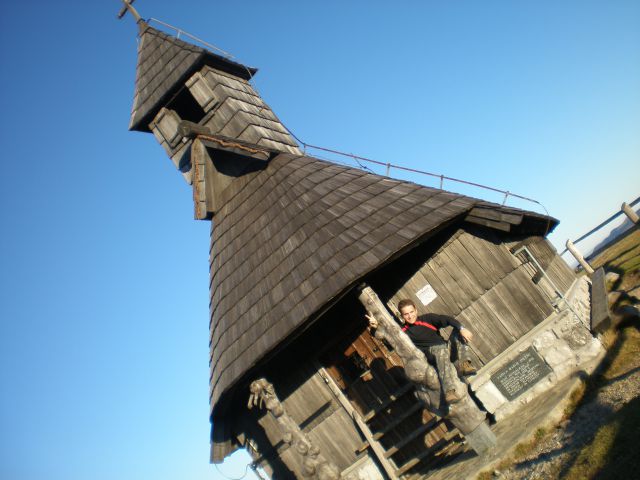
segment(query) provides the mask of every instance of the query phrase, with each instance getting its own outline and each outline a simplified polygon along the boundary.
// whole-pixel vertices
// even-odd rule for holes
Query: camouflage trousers
[[[459,393],[462,387],[456,368],[451,360],[450,343],[442,343],[444,344],[429,347],[425,353],[429,362],[436,368],[443,392],[454,390]],[[455,333],[450,337],[450,342],[455,354],[456,361],[460,363],[471,360],[470,346]]]

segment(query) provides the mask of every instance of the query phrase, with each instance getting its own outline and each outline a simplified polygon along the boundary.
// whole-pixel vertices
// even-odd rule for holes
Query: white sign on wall
[[[428,283],[415,293],[425,307],[427,305],[437,298],[437,294],[431,285]]]

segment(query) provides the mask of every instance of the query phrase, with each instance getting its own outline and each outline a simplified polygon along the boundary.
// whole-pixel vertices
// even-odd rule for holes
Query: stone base
[[[588,365],[603,352],[602,344],[589,332],[590,313],[589,280],[585,275],[576,281],[566,296],[570,307],[555,313],[538,325],[479,371],[477,375],[470,379],[471,388],[486,410],[498,421],[510,415],[569,376],[585,370]],[[550,368],[551,372],[511,401],[508,401],[491,380],[493,374],[512,361],[531,346]]]
[[[485,422],[482,422],[476,429],[469,433],[465,434],[465,439],[467,443],[478,455],[482,455],[488,452],[496,446],[496,438],[493,432]]]

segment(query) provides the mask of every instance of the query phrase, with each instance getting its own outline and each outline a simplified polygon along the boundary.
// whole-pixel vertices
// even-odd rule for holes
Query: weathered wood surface
[[[449,418],[454,425],[464,434],[470,434],[476,430],[483,431],[483,435],[477,435],[469,441],[469,445],[478,453],[483,453],[495,445],[495,438],[491,433],[487,433],[488,427],[484,421],[486,415],[480,411],[468,394],[466,387],[459,379],[455,386],[458,400],[448,405],[448,410],[442,400],[443,396],[436,371],[427,361],[423,353],[416,347],[393,319],[373,290],[365,286],[361,291],[359,298],[366,309],[377,321],[376,337],[383,339],[392,345],[403,362],[404,370],[407,378],[417,386],[416,395],[426,408],[435,414]],[[474,440],[481,440],[475,444]]]
[[[296,155],[281,155],[270,162],[269,168],[237,177],[218,193],[206,179],[212,174],[208,161],[193,162],[188,152],[192,142],[172,134],[173,125],[165,125],[163,134],[157,125],[154,133],[177,167],[194,187],[197,218],[210,218],[215,211],[210,256],[211,280],[211,389],[210,393],[212,413],[219,399],[246,373],[292,336],[297,334],[366,275],[405,252],[440,228],[479,206],[490,211],[476,211],[472,216],[492,222],[533,228],[541,217],[533,213],[523,213],[521,225],[515,225],[517,215],[511,210],[454,194],[377,176]],[[142,21],[134,100],[130,128],[144,131],[162,107],[172,106],[185,115],[197,110],[198,118],[178,118],[198,122],[215,133],[223,131],[239,139],[278,150],[300,154],[296,143],[275,115],[247,81],[256,71],[151,28]],[[479,294],[469,275],[452,271],[444,280],[455,308],[462,312],[461,299],[456,297],[455,283],[463,282],[465,299]],[[184,104],[176,100],[176,95],[193,95],[193,102]],[[443,262],[457,264],[458,258],[443,256]],[[334,421],[338,416],[334,411],[325,421]],[[203,107],[204,117],[200,113],[195,102]]]
[[[194,205],[194,217],[197,219],[204,219],[210,217],[210,212],[214,211],[215,206],[213,203],[213,191],[211,185],[207,190],[207,163],[208,157],[205,146],[199,141],[194,141],[191,150],[192,176],[192,182]],[[206,201],[209,197],[209,202]]]
[[[475,207],[467,214],[473,216],[480,218],[484,218],[496,221],[508,223],[512,225],[519,225],[524,218],[523,213],[515,210],[511,210],[504,208],[499,208]]]
[[[232,61],[155,29],[144,22],[139,22],[140,28],[140,38],[136,71],[136,84],[134,96],[134,102],[130,122],[130,130],[149,131],[147,125],[161,106],[161,102],[182,86],[180,82],[185,82],[191,75],[205,63],[229,74],[244,80],[252,77],[256,70]]]
[[[337,466],[323,456],[319,448],[311,442],[309,438],[304,434],[298,425],[287,412],[277,396],[272,384],[264,379],[260,379],[251,383],[250,389],[251,393],[249,400],[248,407],[263,406],[271,413],[279,425],[284,443],[291,445],[297,454],[299,466],[298,471],[302,472],[302,477],[320,480],[336,480],[340,478],[340,472]]]
[[[394,467],[388,459],[383,448],[374,436],[366,423],[362,418],[360,414],[356,411],[340,389],[333,381],[332,377],[325,371],[321,368],[320,374],[342,406],[352,418],[367,441],[367,443],[372,449],[380,464],[390,480],[394,480],[397,478]]]
[[[378,442],[384,451],[384,457],[389,459],[395,471],[414,459],[420,457],[420,466],[415,465],[418,471],[428,471],[439,458],[435,454],[448,447],[449,438],[457,438],[442,419],[423,409],[420,402],[415,399],[413,387],[400,372],[402,368],[402,362],[395,351],[388,349],[385,343],[371,336],[368,331],[364,329],[348,347],[344,345],[334,352],[329,358],[325,358],[324,362],[328,364],[327,372],[337,385],[341,388],[372,433],[371,440]],[[367,439],[356,449],[359,454],[373,447]],[[425,449],[429,450],[429,454],[424,455]]]
[[[158,133],[164,142],[166,142],[171,149],[171,154],[174,154],[174,149],[181,137],[178,131],[178,127],[181,120],[179,116],[173,111],[166,108],[162,108],[154,119],[153,123],[151,125],[152,130],[158,129]]]
[[[594,270],[588,262],[584,258],[575,246],[570,240],[566,240],[566,248],[574,257],[583,268],[587,274],[592,275],[594,272]]]
[[[266,160],[276,153],[271,150],[249,147],[241,141],[224,137],[205,135],[199,135],[193,141],[191,149],[192,181],[196,219],[210,219],[221,205],[227,188],[239,177],[254,174],[267,166]]]
[[[272,349],[329,301],[338,297],[367,272],[380,266],[415,242],[461,215],[475,204],[471,199],[330,164],[306,157],[279,155],[261,172],[239,178],[227,189],[220,209],[213,219],[211,258],[211,403],[213,408],[223,392],[265,353]],[[487,318],[485,310],[510,308],[508,301],[513,295],[505,287],[486,298],[494,303],[491,308],[479,304],[469,311],[458,294],[458,281],[466,282],[465,297],[468,302],[495,282],[508,277],[521,264],[500,243],[498,238],[488,235],[476,242],[461,234],[437,263],[419,273],[438,289],[448,287],[437,300],[443,308],[436,311],[454,316],[465,314],[473,318],[472,329],[488,322],[497,329],[492,334],[505,346],[512,343],[518,327],[507,329],[494,317]],[[491,358],[499,351],[476,349],[477,365]],[[435,269],[451,266],[449,276],[440,277]],[[372,394],[384,398],[381,392],[366,392],[363,385],[361,396]],[[535,306],[538,299],[525,297],[527,301]],[[461,266],[467,266],[461,278]]]
[[[591,279],[591,307],[590,330],[595,333],[603,333],[611,324],[611,317],[606,286],[606,280],[604,268],[600,267],[594,273]]]
[[[354,282],[364,273],[379,265],[408,244],[471,206],[466,199],[447,211],[443,206],[458,201],[460,197],[334,165],[308,158],[278,156],[261,172],[229,189],[229,198],[214,216],[211,270],[212,281],[211,306],[213,404],[227,385],[265,352],[281,340],[311,314]],[[425,207],[426,202],[441,195],[447,199],[442,202],[433,202],[434,210]],[[411,224],[413,228],[400,231],[391,221]],[[425,202],[404,200],[416,196]]]
[[[419,307],[419,312],[432,312],[455,317],[471,330],[475,336],[471,349],[479,367],[494,358],[541,321],[553,312],[552,302],[558,297],[548,282],[542,281],[536,285],[532,280],[536,271],[531,264],[512,254],[510,248],[522,240],[501,239],[485,232],[478,236],[478,230],[464,228],[457,231],[403,284],[391,298],[390,303],[395,304],[403,298],[411,298]],[[527,246],[546,266],[546,272],[557,287],[566,293],[575,276],[558,255],[548,241],[540,237],[527,237]],[[415,293],[427,284],[431,285],[438,295],[427,307],[423,306]]]
[[[214,94],[212,90],[201,71],[195,73],[185,84],[199,105],[206,111],[208,111],[215,107],[219,102],[219,98]]]
[[[508,241],[504,244],[512,251],[517,251],[520,245],[524,245],[541,265],[545,273],[562,294],[566,293],[576,277],[573,271],[559,255],[551,243],[545,238],[538,236],[532,236],[521,240]],[[546,291],[549,298],[553,299],[557,297],[556,293],[553,288],[545,279],[537,282]],[[527,266],[531,274],[532,278],[538,273],[532,263],[528,260],[523,252],[519,257]]]
[[[621,206],[622,211],[628,218],[633,224],[637,226],[640,225],[640,218],[633,208],[625,202],[623,202]]]
[[[282,151],[288,151],[292,153],[301,153],[296,142],[272,111],[250,84],[245,81],[204,66],[204,68],[188,81],[195,87],[201,82],[206,82],[206,89],[199,89],[197,99],[203,107],[215,105],[215,115],[206,121],[206,126],[215,134],[238,139],[254,144],[260,144],[265,141],[270,141],[269,147]]]
[[[287,413],[308,439],[322,451],[323,455],[337,466],[340,471],[346,469],[357,460],[356,450],[363,440],[348,412],[341,406],[312,362],[306,360],[294,362],[295,368],[286,367],[290,362],[285,362],[265,373],[273,382],[275,389],[281,397],[282,404]],[[279,425],[273,415],[262,413],[259,416],[249,415],[241,416],[238,411],[232,415],[240,444],[245,444],[248,437],[257,452],[253,459],[261,466],[276,471],[278,478],[288,478],[287,469],[301,477],[299,457],[294,448],[283,442]]]

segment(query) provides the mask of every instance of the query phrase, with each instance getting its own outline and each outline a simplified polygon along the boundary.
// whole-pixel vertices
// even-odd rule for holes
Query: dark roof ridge
[[[170,42],[179,47],[193,52],[197,52],[207,56],[213,61],[221,63],[217,67],[225,72],[244,79],[249,80],[257,73],[258,69],[254,67],[250,67],[219,54],[217,54],[205,48],[195,44],[184,41],[168,33],[151,26],[144,20],[139,23],[139,34],[140,38],[144,33],[151,33],[157,35],[165,40]]]

